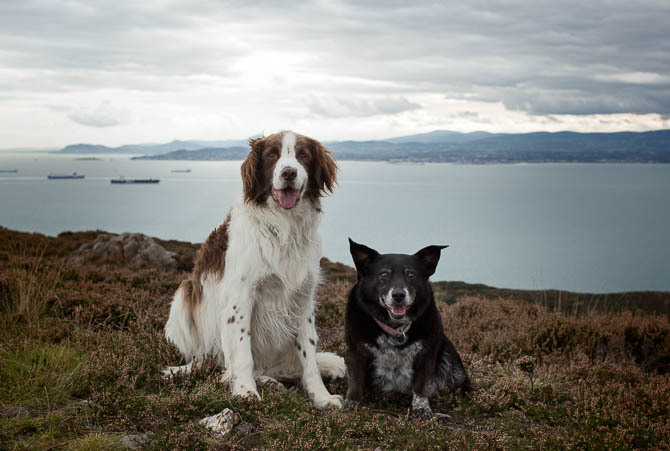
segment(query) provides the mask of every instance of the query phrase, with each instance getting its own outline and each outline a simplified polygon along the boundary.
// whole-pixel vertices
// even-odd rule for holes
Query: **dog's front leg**
[[[309,314],[301,316],[299,330],[295,345],[302,368],[302,382],[303,386],[309,395],[315,407],[320,409],[329,407],[342,408],[343,401],[341,396],[330,394],[324,384],[319,370],[317,364],[316,355],[317,335],[316,333],[312,309],[310,309]]]
[[[346,360],[348,375],[348,389],[345,402],[344,407],[348,409],[352,409],[360,407],[363,397],[363,393],[366,381],[367,371],[369,363],[369,357],[363,353],[360,349],[350,349],[347,355]]]
[[[246,299],[240,298],[239,300],[231,299],[227,302],[222,319],[221,340],[225,360],[226,372],[224,378],[230,382],[231,390],[233,395],[243,397],[255,396],[260,399],[253,374],[254,366],[251,344],[251,318],[253,310],[253,299],[251,295],[251,289],[237,291],[247,295]]]
[[[433,367],[429,363],[431,360],[427,354],[422,356],[418,356],[415,361],[414,370],[414,376],[412,386],[412,412],[415,417],[426,419],[432,419],[433,413],[429,403],[427,390],[430,380],[433,376]]]

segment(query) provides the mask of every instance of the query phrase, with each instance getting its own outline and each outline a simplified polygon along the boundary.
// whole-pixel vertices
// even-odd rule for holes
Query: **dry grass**
[[[302,391],[294,386],[283,392],[272,386],[261,386],[263,402],[232,399],[228,387],[219,382],[221,372],[210,361],[191,375],[162,381],[158,372],[162,365],[180,363],[180,356],[163,338],[162,329],[172,294],[184,276],[195,247],[187,243],[169,242],[170,250],[180,252],[181,271],[168,272],[112,266],[65,266],[63,262],[70,252],[96,236],[93,232],[48,238],[0,229],[0,411],[0,449],[119,449],[123,435],[150,432],[154,433],[142,447],[160,449],[252,448],[452,448],[456,449],[581,448],[670,448],[670,323],[666,316],[590,310],[572,314],[525,301],[477,296],[461,297],[453,303],[439,302],[447,333],[459,350],[477,388],[469,397],[444,392],[430,400],[435,411],[443,414],[428,422],[411,418],[408,405],[368,398],[364,409],[353,412],[332,411],[316,412]],[[346,297],[354,276],[350,267],[324,262],[330,281],[320,290],[317,319],[322,349],[344,353],[342,323]],[[220,438],[203,429],[197,421],[226,407],[233,408],[252,429]],[[345,393],[346,381],[329,382],[331,392]]]

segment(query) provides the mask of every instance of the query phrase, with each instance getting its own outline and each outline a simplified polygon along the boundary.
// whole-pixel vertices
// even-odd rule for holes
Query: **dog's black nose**
[[[394,302],[399,303],[405,300],[406,295],[404,290],[396,289],[395,288],[392,292],[392,297],[394,301]]]
[[[284,168],[283,168],[280,174],[281,178],[288,182],[294,181],[297,176],[297,169],[292,167],[286,167]]]

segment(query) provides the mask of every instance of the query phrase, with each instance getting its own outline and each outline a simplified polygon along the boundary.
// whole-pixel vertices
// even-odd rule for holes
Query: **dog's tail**
[[[343,358],[331,352],[318,352],[316,355],[317,365],[322,378],[331,379],[335,379],[344,377],[346,373],[346,366]]]
[[[188,361],[195,357],[199,348],[200,342],[200,338],[197,315],[199,302],[194,301],[201,296],[202,288],[199,282],[194,284],[191,279],[186,279],[180,285],[175,294],[171,305],[169,317],[165,327],[165,334],[167,339],[177,347]]]

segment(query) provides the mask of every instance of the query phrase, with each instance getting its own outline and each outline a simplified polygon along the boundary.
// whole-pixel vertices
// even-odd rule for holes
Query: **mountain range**
[[[427,133],[391,138],[383,140],[355,141],[336,141],[324,143],[334,151],[338,160],[477,163],[564,162],[625,162],[670,163],[670,130],[642,132],[594,133],[560,132],[555,133],[541,132],[518,134],[496,134],[485,132],[464,133],[440,130]],[[65,153],[131,153],[145,155],[135,159],[200,160],[239,160],[244,158],[248,151],[248,140],[228,140],[224,141],[174,141],[164,144],[150,144],[128,145],[112,148],[104,146],[81,144],[67,146],[59,152]]]

